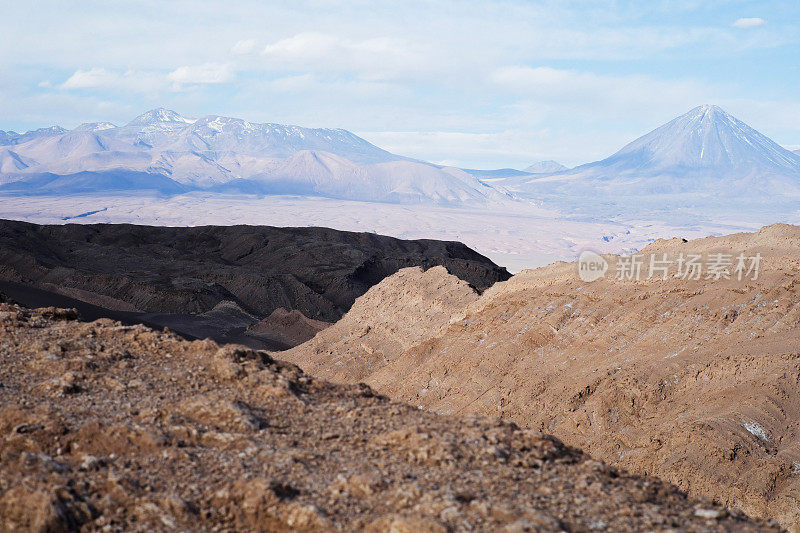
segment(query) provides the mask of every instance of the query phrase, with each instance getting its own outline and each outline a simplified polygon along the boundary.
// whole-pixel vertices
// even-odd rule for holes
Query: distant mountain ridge
[[[4,131],[0,130],[0,145],[12,145],[21,144],[33,139],[66,133],[68,130],[64,129],[59,126],[52,126],[50,127],[41,128],[23,133],[19,133],[12,131]]]
[[[566,194],[587,194],[608,193],[624,195],[669,194],[697,192],[723,195],[784,194],[800,196],[800,156],[782,147],[761,133],[714,105],[703,105],[695,108],[630,143],[608,158],[572,169],[530,179],[518,179],[516,185],[518,189],[532,194],[557,191]]]
[[[46,128],[26,133],[0,132],[0,190],[26,194],[49,192],[102,192],[112,190],[154,190],[171,193],[201,189],[269,194],[297,194],[356,200],[402,203],[430,203],[454,205],[508,200],[508,194],[483,183],[467,172],[447,167],[441,167],[390,153],[344,129],[316,129],[270,123],[256,123],[241,119],[213,115],[191,120],[163,107],[142,114],[121,127],[107,122],[85,123],[70,131],[59,127]]]
[[[625,146],[608,158],[569,169],[554,161],[540,161],[524,169],[473,170],[445,167],[393,154],[344,129],[307,128],[212,115],[194,119],[163,108],[152,109],[120,127],[108,122],[83,123],[72,131],[57,126],[21,133],[0,130],[0,191],[19,195],[155,191],[166,194],[203,190],[224,193],[302,195],[362,201],[409,204],[484,205],[516,199],[516,195],[540,199],[553,195],[565,197],[638,196],[689,194],[745,198],[800,197],[800,154],[786,149],[717,106],[705,105],[696,107]]]
[[[106,133],[117,138],[175,151],[184,150],[211,150],[252,156],[285,158],[301,150],[324,151],[345,157],[358,164],[409,159],[389,153],[344,129],[306,128],[297,126],[268,123],[254,123],[242,119],[212,115],[196,119],[186,118],[173,111],[159,108],[140,115],[124,126]]]
[[[530,174],[550,173],[562,171],[567,169],[567,167],[555,161],[551,160],[546,160],[544,161],[540,161],[529,166],[524,169],[524,171]]]

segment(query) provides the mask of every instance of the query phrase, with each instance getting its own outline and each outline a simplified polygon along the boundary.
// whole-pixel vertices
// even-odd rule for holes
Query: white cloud
[[[412,74],[416,76],[430,68],[433,53],[424,49],[421,45],[414,45],[401,38],[380,37],[358,40],[349,39],[326,33],[305,32],[275,42],[266,46],[262,53],[270,67],[289,70],[314,70],[320,72],[346,72],[355,74],[366,79],[378,80],[402,78]]]
[[[232,68],[228,64],[209,63],[192,66],[182,66],[169,73],[167,78],[178,86],[200,84],[198,85],[227,83],[233,80],[234,76]]]
[[[231,49],[231,52],[238,55],[245,55],[253,52],[256,46],[257,42],[255,39],[247,39],[245,40],[240,40],[235,43]]]
[[[740,18],[733,23],[732,26],[737,28],[741,28],[745,29],[763,26],[767,23],[763,18],[752,17],[754,18]]]
[[[78,70],[59,86],[61,89],[70,90],[88,89],[109,90],[114,90],[128,92],[149,92],[165,87],[163,76],[153,72],[137,71],[130,70],[124,71],[110,70],[102,68],[92,68],[87,70]],[[47,86],[40,84],[41,88]]]
[[[75,89],[92,88],[107,87],[115,84],[119,81],[120,75],[102,68],[93,68],[88,70],[78,70],[60,86],[65,89]]]
[[[326,59],[339,47],[340,41],[339,39],[331,35],[316,33],[301,33],[289,38],[283,39],[276,42],[265,47],[262,53],[266,56],[284,61],[318,61]]]

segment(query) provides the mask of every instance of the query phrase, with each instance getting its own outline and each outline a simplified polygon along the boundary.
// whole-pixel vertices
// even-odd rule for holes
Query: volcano
[[[717,196],[765,195],[780,194],[800,197],[800,156],[782,147],[768,137],[714,105],[703,105],[695,108],[630,143],[608,158],[568,170],[529,180],[518,186],[526,192],[550,191],[574,194],[588,193],[601,194],[605,192],[620,195],[677,194],[692,192],[706,193]]]

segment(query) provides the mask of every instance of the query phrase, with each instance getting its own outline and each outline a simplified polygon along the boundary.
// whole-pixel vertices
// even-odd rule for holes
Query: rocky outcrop
[[[60,531],[86,530],[299,531],[631,531],[676,529],[694,531],[778,531],[775,525],[749,519],[710,501],[690,501],[676,488],[654,479],[631,476],[590,458],[547,435],[496,419],[444,417],[392,402],[361,385],[336,386],[310,378],[293,365],[272,359],[268,353],[233,346],[221,347],[211,341],[185,341],[173,335],[103,319],[92,323],[75,322],[75,311],[52,309],[29,310],[0,302],[0,525],[9,530]]]
[[[285,360],[297,362],[308,372],[332,381],[357,382],[372,374],[415,345],[439,333],[462,314],[467,305],[477,300],[478,294],[469,284],[449,274],[444,267],[435,267],[425,271],[417,266],[401,270],[373,287],[363,296],[359,298],[344,318],[328,329],[315,336],[311,341],[281,355]]]

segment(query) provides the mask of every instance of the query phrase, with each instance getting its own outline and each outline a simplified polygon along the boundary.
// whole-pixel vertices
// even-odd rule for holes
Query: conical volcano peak
[[[694,109],[689,112],[698,112],[706,116],[710,114],[713,115],[728,115],[720,106],[713,104],[704,104],[694,108]]]
[[[641,175],[664,173],[681,176],[686,170],[697,169],[724,171],[726,176],[740,173],[745,174],[790,173],[794,175],[800,171],[800,163],[795,155],[782,148],[770,139],[725,111],[717,105],[700,105],[634,141],[606,160],[599,162],[594,166],[613,166],[618,173],[630,172]]]
[[[675,121],[689,123],[687,122],[698,123],[705,126],[710,126],[719,123],[739,124],[743,126],[746,126],[719,106],[711,104],[705,104],[693,108],[683,115],[676,118]]]
[[[724,196],[758,194],[768,197],[778,194],[800,194],[800,157],[716,105],[707,104],[697,106],[633,141],[603,160],[586,164],[553,176],[548,180],[530,181],[525,191],[540,194],[542,190],[557,190],[561,193],[574,194],[583,187],[594,195],[599,190],[609,194],[634,196],[639,195],[690,193],[700,192]]]

